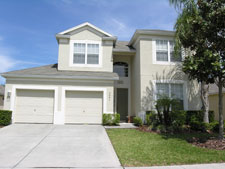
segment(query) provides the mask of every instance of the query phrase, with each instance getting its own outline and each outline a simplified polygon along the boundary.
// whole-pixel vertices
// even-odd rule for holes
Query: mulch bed
[[[225,150],[225,139],[220,140],[216,138],[211,138],[207,140],[203,140],[195,138],[193,138],[191,139],[193,140],[188,142],[196,146],[204,148],[219,150]]]
[[[217,139],[216,137],[204,138],[197,138],[194,137],[187,139],[187,142],[193,145],[204,148],[210,149],[221,150],[225,150],[225,138],[221,140]],[[138,127],[137,130],[144,132],[155,133],[160,134],[160,132],[158,131],[153,131],[146,126],[141,126],[143,127]]]

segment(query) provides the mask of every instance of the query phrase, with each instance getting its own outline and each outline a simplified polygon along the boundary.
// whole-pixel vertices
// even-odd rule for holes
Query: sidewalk
[[[185,165],[169,166],[161,166],[155,167],[157,166],[151,167],[125,167],[125,169],[225,169],[225,163],[214,163],[212,164],[201,164],[189,165]]]

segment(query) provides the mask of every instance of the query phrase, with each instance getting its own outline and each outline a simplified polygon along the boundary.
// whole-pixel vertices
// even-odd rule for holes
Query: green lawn
[[[202,134],[191,134],[169,135],[163,135],[151,133],[143,132],[133,129],[108,129],[107,132],[118,156],[122,165],[125,166],[142,166],[165,165],[187,164],[202,163],[225,162],[225,151],[213,150],[202,148],[197,147],[187,143],[186,139],[189,137],[202,137],[206,135]]]

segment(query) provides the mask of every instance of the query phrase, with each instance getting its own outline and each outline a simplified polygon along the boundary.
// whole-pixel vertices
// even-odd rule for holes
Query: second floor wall
[[[106,39],[110,37],[108,37],[98,32],[93,30],[86,26],[86,27],[79,29],[79,31],[73,31],[69,33],[66,34],[67,38],[62,37],[58,39],[59,46],[58,53],[58,69],[60,70],[81,71],[97,71],[112,72],[113,70],[113,61],[112,56],[113,40],[111,39]]]

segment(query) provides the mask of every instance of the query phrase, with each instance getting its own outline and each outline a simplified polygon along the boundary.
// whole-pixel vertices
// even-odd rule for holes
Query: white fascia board
[[[145,35],[149,36],[147,35],[158,36],[174,36],[175,34],[175,32],[174,31],[158,30],[136,30],[134,34],[128,44],[129,45],[133,45],[131,44],[135,43],[136,39],[141,35]]]
[[[85,26],[88,26],[106,35],[110,37],[112,36],[112,35],[102,30],[91,24],[87,22],[84,23],[79,25],[66,30],[59,33],[57,33],[62,35],[75,30]]]
[[[6,78],[9,77],[21,78],[19,77],[24,78],[24,77],[29,78],[45,78],[60,79],[91,79],[96,80],[94,79],[101,80],[119,80],[119,77],[106,77],[90,76],[92,77],[88,76],[56,76],[52,75],[54,76],[48,75],[25,75],[9,74],[11,75],[7,74],[9,75],[3,74],[0,75]]]

